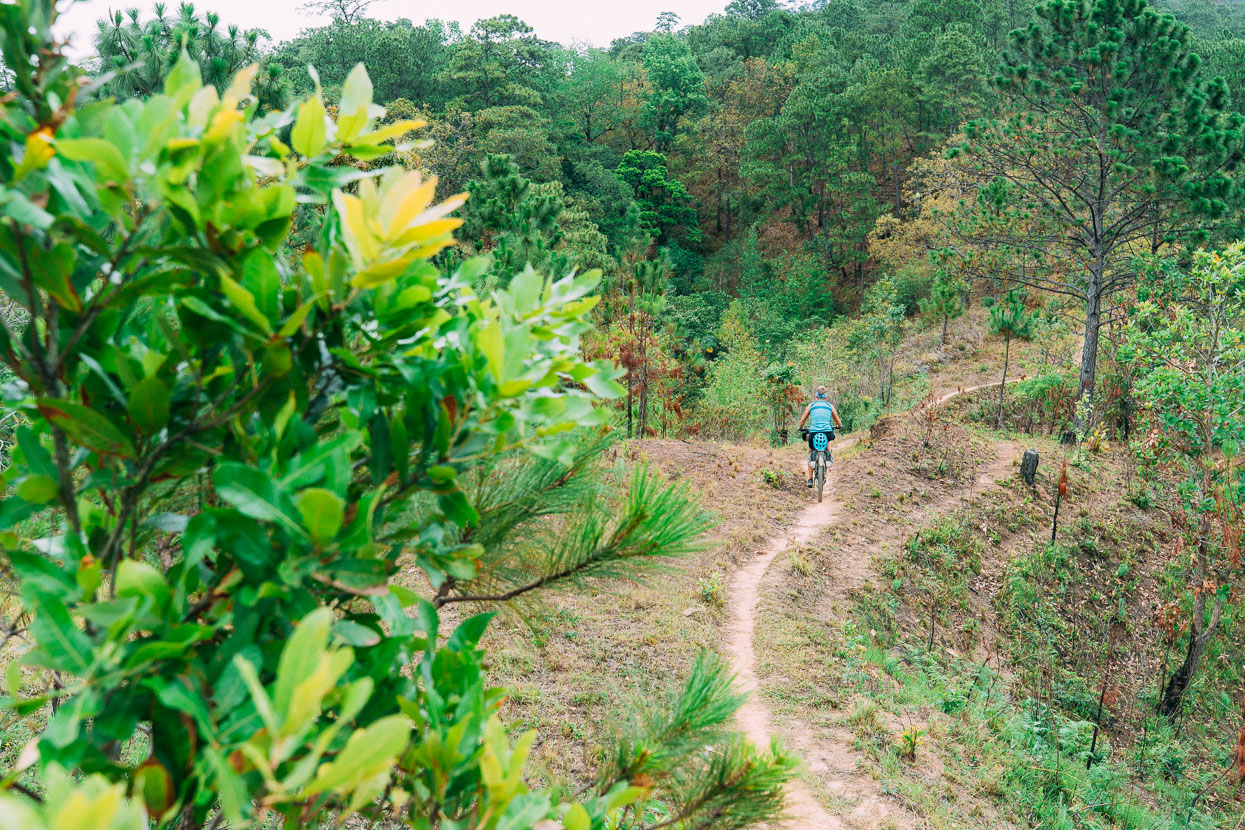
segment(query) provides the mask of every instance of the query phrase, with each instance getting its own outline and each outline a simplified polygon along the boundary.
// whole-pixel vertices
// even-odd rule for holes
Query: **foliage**
[[[441,109],[449,98],[448,82],[443,78],[451,53],[450,44],[462,37],[457,24],[428,19],[423,26],[416,26],[407,20],[385,21],[335,14],[332,25],[303,30],[297,38],[281,44],[273,51],[272,60],[281,64],[298,94],[310,93],[315,87],[314,79],[306,72],[308,66],[315,66],[321,84],[329,91],[339,90],[355,64],[361,62],[368,66],[376,100],[390,104],[398,99],[418,102],[425,107]]]
[[[1205,223],[1222,218],[1243,194],[1233,174],[1243,157],[1243,116],[1229,110],[1229,93],[1222,80],[1203,81],[1200,60],[1191,50],[1189,29],[1169,15],[1159,15],[1142,0],[1047,0],[1036,7],[1038,20],[1015,32],[994,84],[1007,101],[1005,116],[971,121],[953,152],[981,183],[972,213],[964,215],[959,233],[979,243],[976,254],[962,257],[971,267],[1005,275],[1008,280],[1073,296],[1083,303],[1085,332],[1079,394],[1087,398],[1094,390],[1100,327],[1111,296],[1137,279],[1131,260],[1137,254],[1206,238]]]
[[[1126,357],[1135,370],[1135,389],[1153,425],[1143,444],[1145,454],[1154,462],[1171,464],[1177,472],[1177,500],[1172,510],[1177,554],[1189,550],[1189,584],[1192,594],[1186,657],[1168,680],[1159,710],[1172,717],[1178,712],[1209,639],[1217,632],[1225,606],[1242,575],[1242,552],[1245,548],[1245,471],[1238,456],[1245,441],[1245,246],[1237,244],[1220,253],[1197,253],[1188,271],[1171,262],[1160,263],[1148,272],[1138,292],[1138,304],[1130,310]]]
[[[619,178],[634,190],[636,202],[640,209],[641,226],[659,241],[666,241],[673,238],[697,239],[696,212],[689,204],[689,196],[683,184],[669,175],[666,157],[659,152],[630,150],[623,157],[616,171]]]
[[[138,9],[117,10],[97,22],[94,44],[99,71],[108,74],[102,88],[103,93],[122,99],[132,97],[147,98],[160,92],[183,49],[199,64],[206,83],[223,88],[239,70],[262,57],[259,45],[262,34],[259,30],[243,30],[236,25],[222,26],[219,14],[211,11],[200,17],[191,2],[181,2],[175,16],[168,16],[166,3],[154,4],[152,18],[143,20]],[[288,84],[279,63],[264,61],[254,79],[253,94],[262,109],[282,109],[289,98]]]
[[[650,38],[642,49],[642,64],[651,90],[645,102],[642,123],[650,130],[658,153],[668,151],[684,118],[695,115],[709,104],[703,92],[703,76],[685,40],[665,32]]]
[[[492,255],[490,273],[504,284],[529,267],[541,270],[564,270],[555,266],[556,250],[561,243],[563,205],[559,193],[550,192],[548,188],[535,188],[530,180],[520,174],[519,169],[509,155],[490,155],[482,166],[480,179],[474,179],[468,184],[469,206],[464,213],[464,237],[481,240],[483,249]]]
[[[360,65],[346,78],[334,119],[317,93],[285,113],[262,114],[249,93],[254,67],[217,91],[184,54],[151,98],[74,108],[77,79],[53,44],[51,0],[23,0],[0,8],[5,62],[19,68],[2,111],[0,291],[24,307],[29,323],[1,331],[0,358],[19,380],[6,386],[4,407],[22,417],[1,506],[5,574],[19,585],[30,627],[5,709],[48,716],[18,768],[35,783],[30,802],[5,794],[0,809],[24,826],[110,819],[114,826],[243,827],[262,817],[310,827],[326,821],[452,821],[463,827],[600,826],[659,789],[691,823],[707,812],[744,824],[774,814],[792,762],[724,736],[721,727],[738,705],[723,666],[703,660],[659,728],[619,743],[595,784],[572,798],[560,786],[532,790],[523,771],[534,733],[510,736],[496,713],[504,694],[486,686],[484,635],[492,613],[469,615],[445,632],[439,609],[454,602],[482,606],[624,570],[686,550],[705,523],[688,494],[639,471],[618,511],[562,501],[558,486],[583,475],[593,453],[570,430],[600,421],[594,399],[619,393],[613,370],[579,356],[598,274],[552,278],[527,269],[489,298],[471,290],[489,264],[476,258],[444,273],[431,259],[452,243],[461,196],[434,203],[435,180],[396,168],[364,172],[334,160],[385,157],[415,123],[378,124],[371,82]],[[325,204],[321,233],[305,251],[281,255],[298,200]],[[529,471],[500,503],[471,483],[499,478],[521,453]],[[529,517],[566,516],[559,546],[534,545]],[[427,590],[397,581],[400,559],[421,569]]]
[[[1013,339],[1027,341],[1032,339],[1036,317],[1027,310],[1026,303],[1026,295],[1023,290],[1013,289],[999,302],[990,308],[989,329],[992,333],[1002,335],[1005,339],[1005,353],[1002,377],[999,386],[999,401],[997,413],[997,425],[1000,430],[1004,427],[1003,408],[1005,397],[1010,356],[1010,346]]]
[[[547,75],[553,72],[557,63],[554,51],[549,44],[536,38],[530,26],[512,15],[504,14],[476,22],[450,58],[444,71],[445,79],[461,91],[457,101],[463,107],[485,109],[498,106],[515,105],[533,106],[541,103]]]
[[[944,273],[939,273],[933,284],[928,298],[920,302],[921,312],[942,322],[941,343],[945,347],[949,320],[961,317],[966,309],[962,298],[967,286],[962,280],[954,280]]]

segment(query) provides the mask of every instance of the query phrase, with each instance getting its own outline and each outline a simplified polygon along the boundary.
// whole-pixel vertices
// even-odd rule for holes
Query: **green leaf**
[[[264,472],[237,462],[222,462],[213,472],[212,480],[219,496],[250,518],[278,523],[301,536],[306,535],[300,524],[297,511],[288,495]]]
[[[350,142],[366,125],[373,98],[373,87],[364,65],[359,62],[350,72],[342,88],[342,95],[338,109],[338,126],[339,138],[345,142]]]
[[[321,488],[311,488],[301,492],[297,498],[297,504],[303,520],[303,525],[309,532],[313,540],[322,545],[331,541],[342,527],[345,509],[345,503],[340,497],[328,490]]]
[[[397,598],[403,608],[409,607],[416,604],[420,601],[421,597],[408,587],[392,583],[389,587],[392,595]]]
[[[16,486],[16,495],[23,500],[32,504],[41,505],[46,504],[56,499],[59,494],[59,485],[56,479],[45,475],[36,474],[24,477]]]
[[[504,347],[504,333],[499,322],[493,321],[476,330],[475,339],[476,346],[486,359],[491,373],[495,379],[499,381],[503,380],[505,351]]]
[[[157,432],[167,424],[170,416],[170,393],[166,384],[159,377],[151,376],[140,381],[129,390],[127,411],[134,423],[144,432],[149,434]]]
[[[57,154],[73,161],[95,163],[98,172],[109,179],[120,183],[128,180],[129,174],[125,160],[115,145],[101,138],[84,138],[80,139],[58,139],[55,144]]]
[[[564,830],[591,830],[591,819],[585,808],[581,804],[575,803],[567,812],[563,818],[562,822]]]
[[[332,630],[333,636],[347,645],[360,648],[373,646],[379,643],[381,639],[381,635],[371,628],[350,620],[339,620],[334,623]]]
[[[315,671],[327,649],[329,634],[333,621],[333,614],[328,608],[320,607],[303,617],[297,624],[282,651],[277,670],[273,701],[276,712],[283,716],[287,713],[296,688]]]
[[[160,571],[145,562],[132,559],[123,559],[118,565],[116,577],[116,592],[118,596],[150,597],[159,605],[164,605],[171,596],[171,591]]]
[[[349,792],[379,773],[389,769],[409,743],[411,726],[405,715],[393,715],[381,719],[352,734],[345,747],[333,762],[321,766],[306,793],[312,795],[329,791]]]
[[[293,150],[306,157],[318,156],[327,147],[326,111],[318,92],[298,106],[297,119],[291,135]]]
[[[283,323],[278,333],[283,337],[291,337],[297,332],[310,312],[328,292],[323,292],[315,295],[298,307]]]
[[[166,79],[164,89],[164,93],[183,105],[202,87],[201,73],[199,65],[190,58],[186,50],[182,49],[179,59]]]
[[[136,453],[132,443],[113,422],[98,412],[81,405],[58,399],[41,398],[36,401],[36,405],[43,416],[58,426],[77,443],[97,453],[116,455],[128,458],[134,458]]]
[[[222,290],[233,306],[249,320],[257,325],[261,331],[268,335],[272,334],[272,327],[270,322],[258,308],[254,295],[247,289],[226,275],[221,275],[220,280]]]
[[[36,611],[29,628],[38,645],[30,658],[31,663],[58,671],[66,671],[76,674],[84,674],[92,664],[93,646],[90,640],[74,623],[65,604],[58,597],[43,594],[34,602],[27,598],[27,608]]]

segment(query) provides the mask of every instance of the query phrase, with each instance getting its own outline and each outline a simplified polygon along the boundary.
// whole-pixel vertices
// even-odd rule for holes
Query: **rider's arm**
[[[811,408],[811,404],[807,405],[801,417],[797,428],[802,430],[810,415]]]
[[[843,428],[843,424],[839,417],[837,410],[837,406],[832,409],[832,418],[836,426],[841,429]]]

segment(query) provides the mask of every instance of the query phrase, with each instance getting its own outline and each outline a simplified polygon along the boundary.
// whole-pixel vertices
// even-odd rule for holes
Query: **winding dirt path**
[[[805,547],[827,527],[839,520],[844,511],[835,486],[845,467],[838,463],[830,470],[824,502],[807,505],[799,514],[795,524],[785,535],[771,539],[763,550],[732,573],[728,588],[728,614],[726,652],[734,667],[736,688],[749,696],[737,714],[737,725],[755,745],[768,746],[773,736],[772,712],[760,692],[754,647],[761,584],[776,557],[793,546]],[[797,778],[788,784],[786,818],[782,825],[785,830],[839,830],[912,825],[911,815],[883,797],[875,781],[857,769],[856,756],[845,735],[838,741],[817,741],[808,732],[787,742],[825,783],[828,790],[853,804],[847,816],[833,815],[822,806],[805,783]],[[853,589],[864,583],[872,571],[872,555],[874,547],[835,560],[834,604],[846,605]],[[978,472],[974,490],[981,491],[1010,471],[1014,445],[1000,442],[994,459]],[[997,382],[946,393],[938,399],[939,406],[959,395],[1000,386]],[[849,439],[838,446],[840,453],[855,442]]]

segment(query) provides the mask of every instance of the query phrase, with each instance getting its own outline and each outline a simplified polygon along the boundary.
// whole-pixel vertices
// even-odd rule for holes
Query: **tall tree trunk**
[[[941,346],[945,349],[947,338],[949,319],[949,315],[944,314],[941,338]]]
[[[1000,385],[999,401],[998,406],[997,425],[998,429],[1002,430],[1004,425],[1003,418],[1003,408],[1007,374],[1009,366],[1010,342],[1010,335],[1005,338],[1005,361],[1002,379]]]
[[[1079,379],[1078,401],[1075,427],[1079,434],[1085,431],[1086,424],[1082,422],[1083,409],[1081,401],[1092,400],[1094,392],[1101,320],[1102,288],[1102,275],[1100,272],[1091,276],[1090,288],[1086,302],[1085,330]]]

